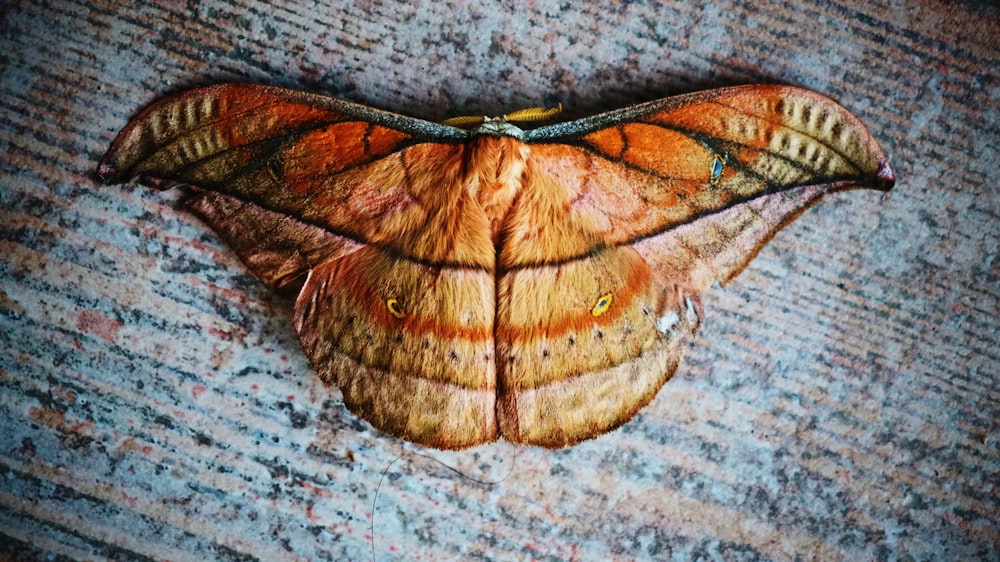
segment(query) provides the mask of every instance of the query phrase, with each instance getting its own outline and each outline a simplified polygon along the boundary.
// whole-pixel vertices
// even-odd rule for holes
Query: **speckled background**
[[[670,559],[972,560],[1000,558],[1000,352],[1000,182],[997,175],[1000,116],[1000,15],[995,5],[896,0],[881,3],[807,2],[788,7],[756,2],[625,3],[610,9],[580,2],[295,4],[162,2],[141,8],[119,8],[115,3],[7,2],[0,12],[0,558],[117,560]],[[884,145],[900,180],[891,195],[857,191],[830,197],[783,231],[733,284],[704,294],[707,317],[677,376],[636,419],[618,431],[570,449],[552,451],[498,444],[458,453],[429,452],[378,433],[344,409],[338,390],[325,388],[310,371],[290,326],[291,299],[270,293],[196,218],[175,208],[177,194],[96,183],[93,173],[99,158],[129,117],[162,94],[233,79],[314,90],[428,119],[562,102],[566,119],[697,89],[755,82],[784,82],[824,92],[858,115]]]

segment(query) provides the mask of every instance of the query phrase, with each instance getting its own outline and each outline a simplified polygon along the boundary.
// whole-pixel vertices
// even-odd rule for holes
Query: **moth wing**
[[[250,84],[224,84],[167,97],[144,110],[119,135],[100,164],[99,175],[109,182],[134,178],[161,189],[184,183],[195,188],[187,204],[229,243],[260,278],[277,287],[302,287],[296,305],[294,325],[309,359],[324,380],[341,388],[346,406],[378,428],[411,441],[443,448],[455,448],[496,439],[492,328],[494,311],[493,247],[487,218],[464,198],[460,183],[463,131],[312,94]]]
[[[533,156],[539,168],[568,190],[574,216],[599,232],[603,242],[614,246],[633,245],[663,279],[697,290],[732,279],[780,228],[827,193],[854,188],[890,189],[895,181],[886,156],[862,123],[848,111],[825,96],[807,90],[779,85],[755,85],[721,89],[668,98],[583,120],[533,131]]]
[[[405,180],[407,154],[411,149],[425,153],[454,146],[434,144],[443,141],[452,143],[465,137],[466,132],[311,93],[250,84],[222,84],[166,97],[147,108],[122,130],[99,165],[98,174],[107,182],[138,178],[141,183],[162,189],[184,184],[221,195],[194,200],[191,206],[243,256],[252,255],[254,248],[274,246],[269,254],[284,253],[290,245],[333,236],[406,250],[412,247],[416,234],[412,226],[427,220],[427,209],[437,203],[441,193],[414,193]],[[245,260],[266,281],[288,279],[289,273],[272,273],[269,268],[287,269],[290,264],[273,259]],[[304,252],[303,265],[314,265],[327,256],[352,249],[351,244],[323,244],[324,251]],[[282,222],[284,217],[295,218],[276,231],[257,224],[267,214],[270,227]],[[419,256],[433,260],[441,256]],[[321,237],[315,227],[327,233]]]
[[[735,276],[778,229],[830,191],[862,187],[889,189],[894,179],[883,152],[858,120],[829,99],[809,91],[779,86],[747,86],[670,98],[583,120],[529,132],[524,139],[531,144],[531,163],[526,180],[531,192],[511,214],[500,259],[497,329],[500,429],[509,440],[551,446],[567,445],[601,434],[628,421],[672,375],[699,324],[698,294],[716,281],[724,282]]]

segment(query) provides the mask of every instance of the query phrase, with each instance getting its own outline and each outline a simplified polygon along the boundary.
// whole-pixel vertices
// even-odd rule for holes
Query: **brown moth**
[[[486,120],[470,130],[432,123],[313,94],[248,84],[225,84],[170,96],[148,107],[119,134],[98,169],[105,181],[138,180],[155,187],[190,184],[189,207],[215,229],[261,279],[274,287],[298,289],[293,322],[307,356],[323,380],[340,388],[347,408],[387,433],[431,447],[457,449],[500,439],[558,448],[606,433],[631,419],[673,374],[700,322],[699,292],[734,277],[777,230],[829,192],[854,188],[890,189],[895,179],[884,154],[860,122],[840,106],[817,93],[784,86],[742,86],[669,98],[571,122],[524,130],[503,119]]]

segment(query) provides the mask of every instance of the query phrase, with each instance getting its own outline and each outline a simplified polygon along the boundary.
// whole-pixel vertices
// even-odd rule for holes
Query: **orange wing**
[[[187,203],[235,249],[255,274],[276,287],[301,288],[293,322],[308,357],[324,380],[342,389],[346,406],[381,429],[416,442],[450,449],[496,439],[494,342],[495,284],[491,218],[466,194],[464,172],[467,132],[307,93],[243,84],[227,84],[179,94],[159,101],[140,114],[118,136],[98,169],[108,182],[136,177],[161,189],[180,183],[196,187]]]
[[[301,287],[293,324],[311,361],[323,379],[342,388],[345,405],[380,429],[411,441],[442,448],[460,448],[504,437],[515,442],[557,447],[599,435],[629,420],[674,372],[701,319],[698,295],[711,281],[731,279],[783,223],[828,191],[853,187],[890,188],[893,179],[884,155],[861,125],[843,109],[820,95],[792,88],[752,86],[672,98],[574,122],[526,132],[494,120],[468,132],[306,93],[239,84],[206,88],[164,99],[140,114],[117,138],[98,170],[109,181],[138,176],[158,188],[180,183],[197,186],[189,202],[262,279],[277,287]]]
[[[524,198],[510,211],[498,274],[497,350],[501,433],[510,440],[558,447],[599,435],[629,420],[672,375],[699,322],[698,294],[714,282],[724,282],[735,276],[780,227],[829,191],[862,187],[889,189],[894,181],[885,156],[863,126],[843,108],[819,94],[781,86],[746,86],[676,97],[524,134],[531,150],[524,192],[538,195]]]

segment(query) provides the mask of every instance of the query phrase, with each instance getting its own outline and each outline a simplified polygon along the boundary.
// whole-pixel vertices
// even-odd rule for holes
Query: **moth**
[[[293,323],[308,358],[322,380],[341,389],[345,406],[380,430],[409,441],[436,448],[457,449],[497,440],[556,448],[605,434],[631,419],[674,373],[701,320],[700,291],[733,278],[778,230],[827,193],[854,188],[891,189],[895,178],[884,153],[862,124],[841,106],[812,91],[777,85],[740,86],[672,97],[574,121],[529,129],[504,118],[488,119],[469,129],[407,117],[316,94],[251,84],[222,84],[166,97],[144,110],[121,131],[98,167],[105,182],[137,181],[159,189],[189,185],[186,204],[225,240],[257,276],[275,288],[297,291]]]

